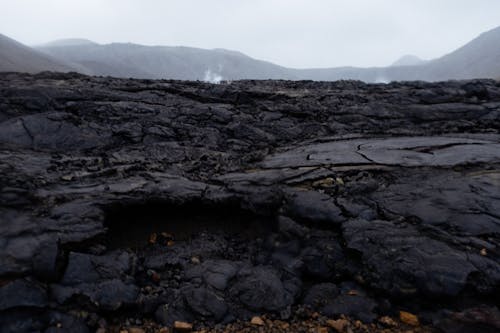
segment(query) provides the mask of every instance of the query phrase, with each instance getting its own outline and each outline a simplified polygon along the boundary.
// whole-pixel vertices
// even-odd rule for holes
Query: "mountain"
[[[183,47],[155,47],[130,44],[89,45],[59,47],[47,47],[40,49],[55,57],[85,66],[95,74],[103,75],[160,78],[189,79],[202,79],[220,78],[232,80],[237,79],[280,79],[333,81],[343,79],[352,79],[370,82],[408,81],[412,80],[439,81],[453,79],[494,78],[500,77],[500,27],[482,34],[462,47],[440,58],[428,61],[422,60],[413,56],[405,56],[391,66],[387,67],[362,68],[350,67],[303,69],[286,68],[267,62],[256,60],[238,52],[219,49],[207,50]]]
[[[93,43],[74,43],[70,44],[50,43],[36,48],[50,56],[81,66],[94,75],[106,75],[118,77],[150,78],[157,79],[166,78],[188,80],[202,80],[215,81],[223,79],[227,80],[246,79],[296,79],[289,74],[289,69],[267,62],[254,59],[239,52],[222,49],[209,50],[189,47],[147,46],[128,43],[116,43],[104,45]]]
[[[287,68],[268,62],[254,59],[240,52],[223,49],[215,49],[211,50],[178,46],[147,46],[128,43],[115,43],[103,45],[84,39],[72,39],[60,40],[41,45],[33,49],[0,35],[0,71],[16,71],[35,72],[44,70],[61,71],[73,70],[84,74],[106,76],[161,79],[202,80],[216,82],[222,80],[263,79],[309,80],[332,81],[346,79],[351,79],[371,82],[409,81],[413,80],[440,81],[453,79],[500,78],[500,26],[482,34],[462,47],[442,57],[433,60],[425,61],[411,55],[404,56],[389,67],[360,68],[350,67],[299,69]]]
[[[384,67],[374,68],[357,68],[351,67],[296,70],[296,75],[302,79],[323,80],[333,81],[343,79],[353,79],[371,82],[408,81],[414,80],[431,81],[443,81],[453,79],[496,78],[500,77],[500,27],[498,27],[480,35],[480,36],[458,49],[440,58],[428,61],[422,64]]]
[[[430,81],[445,77],[449,79],[469,79],[481,77],[482,78],[493,78],[500,77],[500,27],[496,28],[484,33],[464,46],[453,52],[429,63],[427,67],[427,77]]]
[[[0,72],[5,72],[10,71],[34,73],[47,70],[53,71],[66,72],[74,70],[71,66],[67,64],[62,60],[57,60],[52,57],[20,43],[12,39],[0,34]]]
[[[396,61],[391,65],[392,67],[407,66],[411,66],[422,65],[428,62],[414,55],[404,55]]]

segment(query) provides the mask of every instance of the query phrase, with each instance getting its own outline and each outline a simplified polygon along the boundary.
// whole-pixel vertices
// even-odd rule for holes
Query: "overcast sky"
[[[255,58],[271,61],[289,67],[379,66],[388,65],[404,54],[413,54],[425,59],[437,57],[456,49],[481,33],[500,25],[500,0],[0,0],[0,32],[29,45],[38,44],[57,39],[78,37],[85,38],[101,43],[118,42],[130,42],[149,45],[180,45],[207,48],[223,48],[237,50]]]

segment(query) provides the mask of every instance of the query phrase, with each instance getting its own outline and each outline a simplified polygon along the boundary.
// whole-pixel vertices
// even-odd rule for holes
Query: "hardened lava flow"
[[[500,294],[500,84],[492,80],[366,84],[355,81],[323,82],[301,81],[240,81],[215,85],[201,82],[119,79],[55,73],[28,74],[2,73],[0,83],[0,332],[165,332],[175,327],[186,330],[238,331],[399,332],[497,332],[500,328],[498,301]]]

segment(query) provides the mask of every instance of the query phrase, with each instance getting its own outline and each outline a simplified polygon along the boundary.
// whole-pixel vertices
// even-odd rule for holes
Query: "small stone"
[[[333,185],[334,181],[335,180],[331,177],[328,177],[323,179],[315,181],[312,185],[315,187],[330,187]]]
[[[156,233],[152,233],[149,238],[149,243],[154,244],[156,243],[157,239],[157,235]]]
[[[334,180],[340,185],[345,185],[345,184],[342,178],[338,177]]]
[[[328,333],[328,328],[326,327],[319,327],[316,329],[316,333]]]
[[[288,330],[290,328],[290,324],[286,322],[281,322],[280,325],[281,329],[286,330]]]
[[[173,240],[168,240],[170,241],[167,241],[166,245],[169,247],[173,246],[175,243]]]
[[[157,282],[157,283],[160,282],[161,278],[160,274],[159,274],[156,272],[154,272],[151,276],[152,281]]]
[[[253,325],[262,326],[264,326],[264,322],[263,319],[257,316],[255,316],[251,319],[250,323]]]
[[[403,311],[400,311],[400,320],[404,323],[413,326],[419,326],[419,320],[417,316],[411,313]]]
[[[73,180],[73,176],[71,175],[65,175],[61,176],[61,179],[65,181],[69,181]]]
[[[482,248],[480,252],[481,256],[487,256],[487,249],[486,248]]]
[[[185,332],[191,332],[193,327],[194,326],[190,323],[178,321],[175,321],[174,324],[174,329],[178,331]]]
[[[86,311],[78,311],[76,314],[78,318],[87,319],[89,317],[89,313]]]
[[[201,263],[200,259],[198,258],[200,257],[195,257],[197,256],[191,258],[191,263],[195,264],[197,265]]]
[[[132,328],[128,328],[128,332],[131,333],[145,333],[145,330],[141,328],[135,327],[130,327]]]
[[[160,328],[157,332],[158,333],[170,333],[170,332],[169,328],[165,327]]]
[[[345,319],[339,319],[337,320],[327,320],[326,324],[330,327],[334,329],[338,332],[340,333],[343,332],[348,323],[349,322]]]
[[[397,322],[388,316],[384,316],[378,319],[378,321],[382,324],[389,327],[393,327],[397,326]]]

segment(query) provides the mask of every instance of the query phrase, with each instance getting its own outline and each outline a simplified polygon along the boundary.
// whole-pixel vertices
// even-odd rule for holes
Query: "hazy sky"
[[[149,45],[181,45],[205,48],[223,48],[237,50],[253,57],[292,67],[328,67],[348,65],[359,66],[379,66],[388,65],[404,54],[413,54],[427,59],[443,55],[464,44],[482,32],[500,25],[500,0],[0,0],[0,32],[29,45],[43,43],[55,39],[75,37],[87,38],[100,43],[119,42],[130,42]]]

